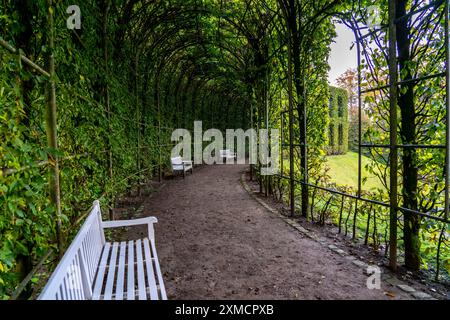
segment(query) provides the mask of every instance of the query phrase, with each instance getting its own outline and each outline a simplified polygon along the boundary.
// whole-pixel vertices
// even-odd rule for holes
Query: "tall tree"
[[[411,25],[408,19],[400,19],[397,24],[397,40],[398,60],[400,72],[400,80],[409,82],[403,85],[399,95],[398,102],[401,114],[401,121],[400,134],[404,145],[413,145],[417,144],[416,135],[416,116],[414,90],[414,84],[411,80],[413,77],[413,71],[411,67],[412,58],[411,53],[411,38],[412,34]],[[413,147],[403,150],[403,199],[404,207],[413,210],[418,210],[418,205],[417,189],[418,183],[418,171],[416,151]],[[404,234],[405,256],[405,264],[408,269],[413,270],[418,270],[420,266],[420,242],[419,238],[420,222],[420,218],[416,213],[404,212]],[[396,3],[396,14],[397,18],[404,17],[407,13],[407,9],[410,4],[409,0],[398,0]]]
[[[357,70],[350,68],[341,75],[336,79],[336,84],[347,91],[348,97],[349,121],[349,133],[348,137],[349,141],[349,148],[353,151],[358,152],[358,146],[359,138],[358,140],[359,129],[358,96],[358,77]],[[364,109],[361,109],[361,118],[362,132],[364,133],[368,125],[369,119]]]
[[[336,79],[336,84],[340,87],[346,90],[348,94],[348,99],[349,115],[352,116],[357,115],[358,110],[358,77],[356,69],[349,68],[342,74]]]

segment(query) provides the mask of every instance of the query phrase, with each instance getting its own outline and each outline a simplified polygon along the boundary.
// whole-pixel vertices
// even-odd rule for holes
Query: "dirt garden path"
[[[143,205],[143,215],[155,215],[159,221],[156,227],[156,245],[169,299],[406,299],[411,297],[384,282],[381,290],[370,290],[366,288],[366,276],[362,274],[361,270],[349,261],[299,233],[279,218],[271,214],[246,192],[239,181],[241,174],[247,170],[247,165],[217,165],[204,167],[194,170],[194,174],[166,181],[166,186],[159,192],[147,198]]]

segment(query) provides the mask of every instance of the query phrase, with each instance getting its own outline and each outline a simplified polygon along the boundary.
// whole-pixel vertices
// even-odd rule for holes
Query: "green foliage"
[[[22,278],[30,271],[28,261],[34,264],[51,247],[56,247],[56,222],[55,211],[50,203],[47,173],[55,156],[60,157],[60,171],[63,233],[66,247],[79,228],[79,219],[91,205],[93,200],[100,198],[103,206],[113,202],[116,196],[128,190],[139,179],[150,178],[155,171],[159,159],[158,136],[160,140],[162,161],[166,162],[169,156],[170,132],[159,133],[154,110],[143,105],[143,96],[153,95],[150,87],[134,91],[131,71],[131,61],[122,58],[121,63],[105,62],[100,47],[99,30],[103,29],[97,17],[104,11],[93,2],[83,5],[83,30],[78,36],[65,27],[67,2],[60,2],[54,7],[55,19],[55,52],[57,80],[58,151],[47,148],[45,125],[46,94],[45,85],[47,79],[19,61],[18,57],[0,48],[1,71],[0,76],[0,170],[0,222],[0,299],[8,298]],[[39,1],[30,7],[17,8],[7,3],[8,11],[0,6],[0,12],[7,12],[1,18],[8,22],[1,30],[0,36],[16,47],[21,46],[27,55],[39,64],[45,67],[45,55],[47,51],[47,35],[45,25],[47,12],[46,1]],[[132,53],[128,45],[115,50],[114,45],[110,42],[108,50],[124,58]],[[136,103],[141,106],[140,117],[145,124],[141,129],[138,149],[138,127],[136,123]],[[13,28],[30,22],[34,34],[27,34],[25,29]],[[110,111],[107,110],[104,92],[106,85],[109,91]],[[111,32],[118,27],[112,17],[108,26]],[[110,152],[112,160],[112,177],[109,173],[108,162]],[[172,126],[170,119],[161,126]],[[140,169],[136,167],[139,158]]]
[[[399,170],[400,206],[407,207],[413,205],[404,196],[414,192],[414,199],[417,203],[416,210],[441,217],[444,209],[444,175],[445,151],[438,149],[416,149],[400,148],[399,153]],[[444,116],[446,112],[443,102],[445,98],[445,88],[443,84],[444,78],[433,78],[428,80],[421,81],[414,85],[412,91],[413,100],[412,105],[399,103],[399,127],[398,134],[399,144],[445,145],[445,131]],[[443,62],[438,58],[443,56],[444,31],[442,13],[443,7],[427,9],[421,17],[411,18],[410,27],[411,50],[409,59],[400,73],[400,80],[405,80],[409,72],[415,77],[433,74],[443,71]],[[370,143],[383,144],[389,144],[390,139],[389,128],[389,99],[387,91],[380,90],[364,96],[364,102],[372,119],[371,123],[365,133],[364,140]],[[366,76],[363,85],[363,89],[386,84],[388,77],[388,70],[385,52],[387,37],[385,33],[368,38],[366,45],[371,45],[377,49],[368,50],[362,66]],[[417,232],[404,232],[405,240],[410,240],[413,245],[410,254],[421,255],[424,267],[435,264],[436,259],[430,258],[437,255],[438,241],[436,237],[436,231],[424,227],[433,222],[428,219],[417,218]],[[370,152],[373,159],[372,167],[379,167],[377,175],[385,186],[383,198],[387,200],[387,189],[389,178],[389,152],[374,147]],[[449,248],[445,244],[448,240],[448,233],[444,233],[441,255],[447,257]],[[417,185],[413,186],[404,179],[408,175],[411,182],[413,175],[417,180]],[[406,128],[413,128],[413,140],[405,135]],[[400,97],[407,92],[408,85],[400,86]],[[412,5],[419,7],[424,4],[419,1],[412,1]],[[411,107],[414,113],[414,117],[407,118],[412,112],[405,107]],[[417,172],[408,170],[412,166]],[[412,160],[406,160],[409,153]],[[423,27],[434,24],[433,28]],[[405,216],[404,221],[410,225]],[[410,190],[412,186],[416,190]]]

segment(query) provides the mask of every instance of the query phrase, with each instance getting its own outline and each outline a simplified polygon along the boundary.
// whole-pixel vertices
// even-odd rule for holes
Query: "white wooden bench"
[[[155,247],[154,231],[153,224],[157,222],[156,217],[148,217],[134,220],[102,221],[99,201],[95,201],[93,208],[83,225],[61,260],[38,298],[40,300],[132,300],[136,299],[143,300],[167,299],[166,293]],[[134,241],[120,242],[106,242],[104,232],[106,228],[126,227],[146,224],[148,228],[148,237]]]
[[[227,149],[223,150],[219,150],[219,157],[223,159],[236,159],[237,156],[236,153],[232,153],[231,150]]]
[[[172,170],[174,173],[177,172],[182,171],[183,173],[183,177],[185,177],[186,172],[190,170],[192,174],[193,172],[193,165],[192,161],[188,160],[181,160],[183,159],[179,156],[177,157],[171,158]]]

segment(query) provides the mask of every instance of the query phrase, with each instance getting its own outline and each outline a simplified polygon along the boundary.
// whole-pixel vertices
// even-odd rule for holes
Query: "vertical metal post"
[[[260,103],[258,103],[258,107],[257,130],[258,151],[260,150],[261,146],[260,131],[263,125],[262,112],[263,107],[261,104],[261,102],[263,103],[264,101],[260,101]],[[263,177],[261,174],[261,170],[262,164],[260,160],[259,153],[258,156],[258,165],[257,167],[259,171],[259,175],[257,175],[259,184],[259,193],[263,193]]]
[[[445,12],[445,57],[446,79],[446,142],[445,173],[445,206],[444,219],[448,222],[449,215],[449,209],[450,203],[449,199],[450,169],[450,101],[450,38],[449,29],[450,25],[449,20],[450,20],[449,13],[450,7],[449,0],[446,0],[444,8]],[[440,268],[440,255],[442,239],[444,233],[449,223],[445,222],[441,230],[437,252],[436,260],[437,266],[436,277],[436,281],[438,281]]]
[[[294,104],[293,99],[292,66],[292,45],[291,36],[289,33],[288,36],[288,83],[289,109],[289,161],[290,169],[289,173],[290,185],[290,216],[293,217],[295,213],[295,198],[294,169],[294,136],[293,123],[294,117],[293,112]]]
[[[355,220],[357,219],[358,205],[359,205],[358,198],[361,198],[362,180],[362,108],[361,85],[362,81],[361,70],[361,40],[358,35],[355,29],[355,35],[357,46],[357,55],[358,77],[358,183],[357,198],[355,204],[355,212],[354,216]],[[353,234],[352,236],[354,240],[356,237],[356,221],[354,220],[353,227]]]
[[[361,45],[360,40],[358,36],[355,31],[355,35],[357,43],[357,49],[358,81],[358,185],[357,196],[361,198],[361,194],[362,184],[361,185],[362,178],[362,139],[362,108],[361,85],[362,80],[361,71]]]
[[[108,139],[107,137],[108,145],[108,171],[109,181],[110,185],[113,185],[113,163],[112,146],[111,142],[112,138],[111,113],[110,99],[109,90],[108,78],[106,78],[104,85],[105,85],[104,90],[104,100],[106,111],[106,117],[108,121]],[[109,39],[108,35],[107,28],[108,17],[110,9],[110,1],[105,1],[105,12],[103,16],[102,26],[103,40],[103,52],[104,56],[105,72],[108,77],[109,75],[109,54],[108,49]],[[114,221],[114,212],[113,208],[114,204],[114,199],[111,207],[108,208],[109,214],[109,219]]]
[[[284,141],[284,112],[283,112],[279,115],[281,115],[280,134],[280,156],[281,166],[280,170],[281,176],[282,178],[284,175],[283,167],[284,167],[283,153]],[[280,88],[280,110],[283,110],[282,97],[282,88]]]
[[[449,0],[446,0],[445,3],[445,54],[446,79],[446,146],[445,169],[445,213],[444,218],[448,221],[449,211],[449,185],[450,181],[449,177],[450,165],[450,141],[449,143],[450,135],[450,72],[450,51],[449,28]]]
[[[397,268],[397,221],[398,199],[398,187],[397,182],[398,160],[397,137],[397,126],[398,122],[397,115],[398,72],[396,42],[396,22],[395,24],[396,15],[395,0],[389,0],[389,70],[390,86],[389,90],[390,116],[390,188],[389,192],[390,196],[390,210],[389,265],[394,272]]]
[[[108,130],[109,134],[108,139],[108,170],[110,179],[112,179],[113,175],[112,153],[111,146],[111,135],[112,131],[111,122],[111,113],[110,102],[109,87],[108,80],[106,80],[105,87],[105,103],[107,112],[108,126]],[[110,8],[110,1],[107,1],[105,11],[102,29],[103,34],[104,58],[105,67],[106,75],[109,75],[109,64],[108,62],[109,58],[109,54],[108,49],[109,39],[107,29],[107,21]]]
[[[211,97],[209,102],[210,106],[209,111],[210,109],[211,115],[210,113],[211,117],[211,127],[209,128],[214,128],[214,110],[213,112],[212,108],[215,107],[215,103],[213,103],[215,99],[214,97],[216,97],[214,96],[212,97]]]
[[[49,53],[47,59],[48,69],[50,76],[47,86],[46,130],[48,146],[53,150],[57,150],[58,146],[57,139],[57,111],[56,98],[55,75],[54,42],[54,26],[53,9],[53,0],[47,0],[48,9],[47,20],[48,18],[49,41]],[[49,155],[49,162],[52,164],[50,168],[50,182],[49,182],[51,202],[55,209],[56,213],[56,232],[59,256],[61,257],[63,252],[63,243],[61,227],[61,204],[60,191],[59,162],[58,155],[54,154],[55,155]]]
[[[139,55],[140,53],[138,48],[138,51],[135,57],[135,61],[134,65],[135,71],[135,94],[136,114],[137,136],[137,141],[136,158],[137,172],[141,171],[140,152],[141,139],[140,138],[141,128],[140,117],[139,94],[139,87],[138,89],[139,82],[138,69]],[[138,180],[138,192],[140,196],[140,173],[139,172],[137,178]]]
[[[162,155],[161,136],[161,116],[160,105],[159,90],[159,86],[158,84],[157,98],[158,96],[157,102],[158,122],[158,181],[161,182],[162,180]],[[156,80],[159,81],[159,80],[160,79]]]
[[[253,131],[253,125],[254,127],[253,120],[253,94],[251,94],[250,99],[250,127]],[[253,165],[254,164],[250,163],[250,181],[253,181]],[[252,160],[254,160],[253,158],[252,156]],[[252,152],[251,149],[250,152]]]
[[[156,71],[154,81],[154,102],[156,105],[157,110],[158,128],[158,178],[158,182],[162,182],[162,157],[161,134],[161,118],[160,85],[160,72],[163,67],[163,63],[160,63],[157,68]]]
[[[270,88],[269,75],[269,70],[266,63],[266,77],[265,104],[265,125],[267,132],[268,138],[267,142],[268,146],[268,149],[266,161],[266,165],[268,165],[269,150],[270,150],[269,146],[270,144],[269,123],[269,92]],[[268,174],[265,178],[265,196],[267,197],[269,193],[270,177]]]
[[[307,218],[308,214],[309,195],[308,186],[308,168],[307,145],[307,112],[306,108],[307,102],[306,86],[305,75],[305,71],[303,71],[302,76],[302,85],[303,89],[302,96],[303,101],[302,110],[303,115],[300,127],[302,139],[301,144],[301,156],[302,176],[301,195],[302,199],[301,204],[301,212],[303,217]]]
[[[105,89],[106,91],[106,107],[108,115],[107,114],[108,124],[108,133],[109,131],[108,142],[109,146],[108,151],[108,168],[109,176],[112,181],[113,177],[113,159],[111,143],[112,134],[111,117],[111,111],[110,100],[108,84],[107,84]]]

